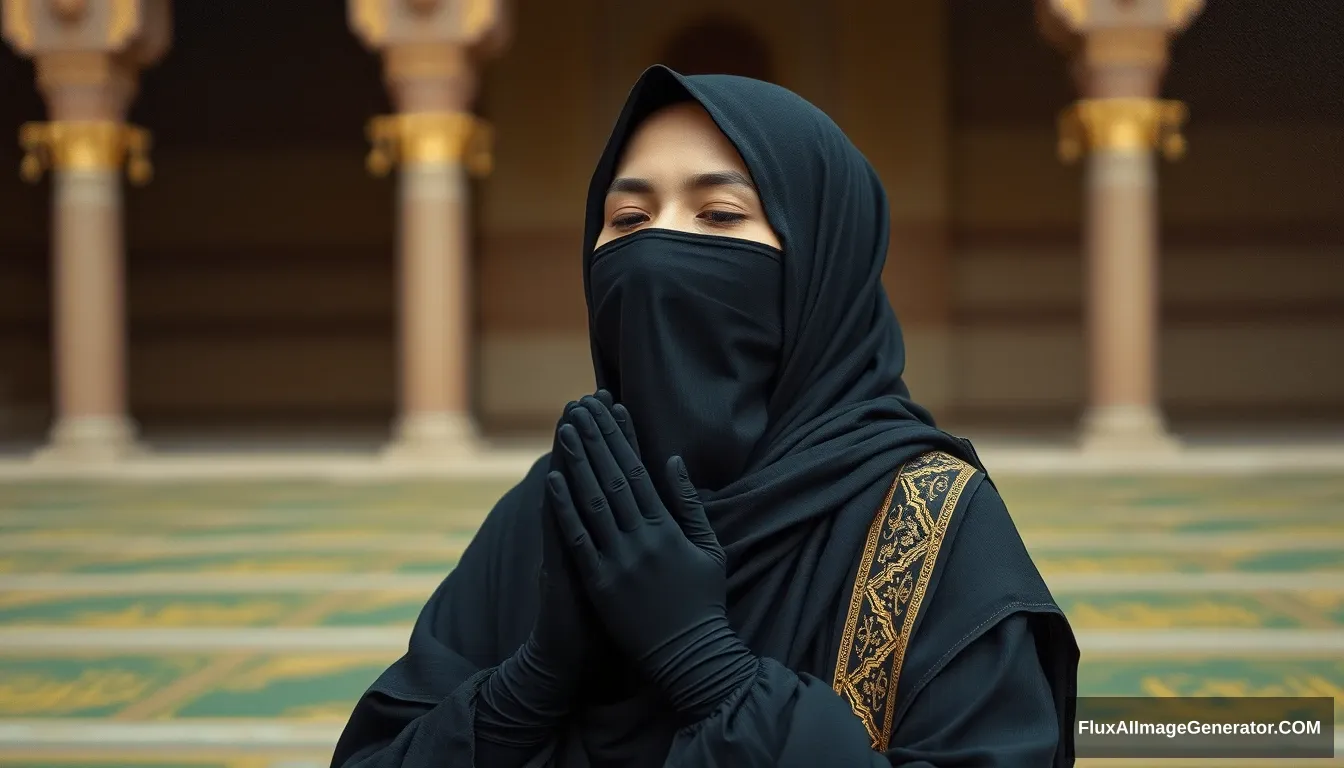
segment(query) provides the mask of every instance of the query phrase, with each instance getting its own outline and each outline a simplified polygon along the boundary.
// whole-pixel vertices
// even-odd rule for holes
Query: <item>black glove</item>
[[[630,661],[614,644],[610,635],[598,619],[574,564],[568,554],[553,506],[552,494],[544,493],[540,607],[533,635],[539,641],[546,659],[554,658],[572,676],[570,696],[584,703],[606,704],[629,698],[642,680]],[[563,451],[558,436],[559,430],[574,409],[583,410],[578,403],[570,402],[566,407],[559,422],[551,456],[551,472],[564,471]],[[626,417],[617,424],[623,435],[638,456],[638,448],[632,425]],[[599,389],[591,398],[610,409],[613,404],[611,393]],[[583,653],[578,655],[564,652],[563,648],[583,648]],[[554,654],[548,650],[552,645],[557,649]]]
[[[529,639],[509,658],[505,660],[483,684],[477,699],[477,735],[491,742],[517,748],[535,747],[548,741],[553,728],[571,711],[580,697],[593,695],[594,671],[615,656],[610,638],[599,623],[567,557],[552,505],[552,494],[545,493],[541,518],[541,556],[538,612]],[[551,457],[551,471],[562,470],[561,449],[558,436]],[[583,407],[571,401],[556,428],[564,424],[569,411]],[[599,391],[599,398],[610,404],[610,394]]]
[[[702,503],[679,456],[670,458],[666,467],[669,488],[677,489],[670,508],[664,504],[637,454],[607,405],[591,397],[584,397],[581,409],[572,409],[557,434],[567,471],[548,474],[553,510],[597,614],[617,644],[665,694],[675,709],[689,720],[703,719],[755,675],[759,661],[734,632],[727,619],[725,556],[707,520]],[[630,420],[622,407],[615,407],[628,426]]]
[[[482,686],[476,700],[476,735],[494,743],[524,749],[544,744],[554,728],[570,712],[591,653],[594,632],[599,628],[581,590],[575,588],[575,579],[567,565],[551,505],[551,494],[543,494],[542,527],[542,559],[538,571],[538,611],[526,643],[501,663]],[[559,436],[551,450],[551,472],[561,468]],[[556,426],[556,437],[570,410],[582,407],[570,401]]]

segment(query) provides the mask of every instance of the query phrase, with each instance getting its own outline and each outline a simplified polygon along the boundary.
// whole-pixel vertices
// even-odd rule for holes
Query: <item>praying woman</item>
[[[889,236],[888,198],[873,168],[827,115],[781,86],[735,76],[686,76],[655,66],[634,87],[594,173],[587,200],[583,272],[597,392],[565,407],[548,453],[493,507],[457,565],[428,600],[411,633],[408,650],[360,698],[334,752],[333,768],[605,767],[782,768],[1046,768],[1072,765],[1078,649],[1068,623],[1036,569],[1004,504],[969,442],[942,431],[904,386],[905,352],[900,327],[881,283]]]

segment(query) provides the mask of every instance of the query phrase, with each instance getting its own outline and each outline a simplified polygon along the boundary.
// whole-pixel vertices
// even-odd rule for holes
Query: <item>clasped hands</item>
[[[630,660],[685,720],[694,722],[709,715],[756,674],[757,659],[733,631],[727,619],[725,554],[707,520],[705,509],[680,457],[670,457],[664,469],[672,498],[662,499],[642,461],[628,412],[603,391],[568,406],[558,426],[551,467],[547,475],[546,529],[543,533],[541,606],[528,647],[544,674],[582,687],[585,672],[609,661],[602,652],[608,642]]]

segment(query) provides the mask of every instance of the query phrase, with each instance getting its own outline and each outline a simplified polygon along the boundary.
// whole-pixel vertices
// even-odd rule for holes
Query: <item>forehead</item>
[[[744,162],[731,142],[717,126],[703,107],[694,102],[685,102],[662,108],[645,119],[632,134],[623,151],[618,172],[622,175],[632,175],[644,172],[682,168],[701,170],[703,166],[714,165],[719,169],[747,170]]]

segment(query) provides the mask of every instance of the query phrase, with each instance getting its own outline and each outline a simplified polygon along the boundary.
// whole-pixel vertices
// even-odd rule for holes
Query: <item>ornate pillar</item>
[[[429,460],[468,454],[477,445],[477,430],[471,410],[472,294],[469,221],[471,204],[466,174],[484,175],[491,169],[490,131],[471,111],[478,85],[477,63],[502,47],[506,20],[502,0],[349,0],[351,26],[366,44],[383,53],[385,78],[397,113],[372,119],[368,129],[372,147],[368,160],[370,172],[383,175],[398,167],[400,411],[389,456]]]
[[[170,33],[170,0],[3,0],[4,37],[17,52],[35,60],[37,85],[47,104],[49,121],[23,124],[18,138],[25,152],[19,172],[33,183],[49,170],[52,183],[53,334],[55,375],[55,421],[40,457],[73,460],[113,460],[135,450],[135,429],[127,410],[121,171],[125,169],[134,184],[149,181],[148,132],[125,123],[140,69],[159,59],[167,49]]]
[[[1082,426],[1082,444],[1087,450],[1171,450],[1177,446],[1160,412],[1158,387],[1159,299],[1159,249],[1156,152],[1175,160],[1185,151],[1180,129],[1185,117],[1184,104],[1158,99],[1171,36],[1185,28],[1202,6],[1202,0],[1038,0],[1037,8],[1045,34],[1066,50],[1082,97],[1060,116],[1060,155],[1068,163],[1086,156],[1084,238],[1089,375],[1088,400]]]

